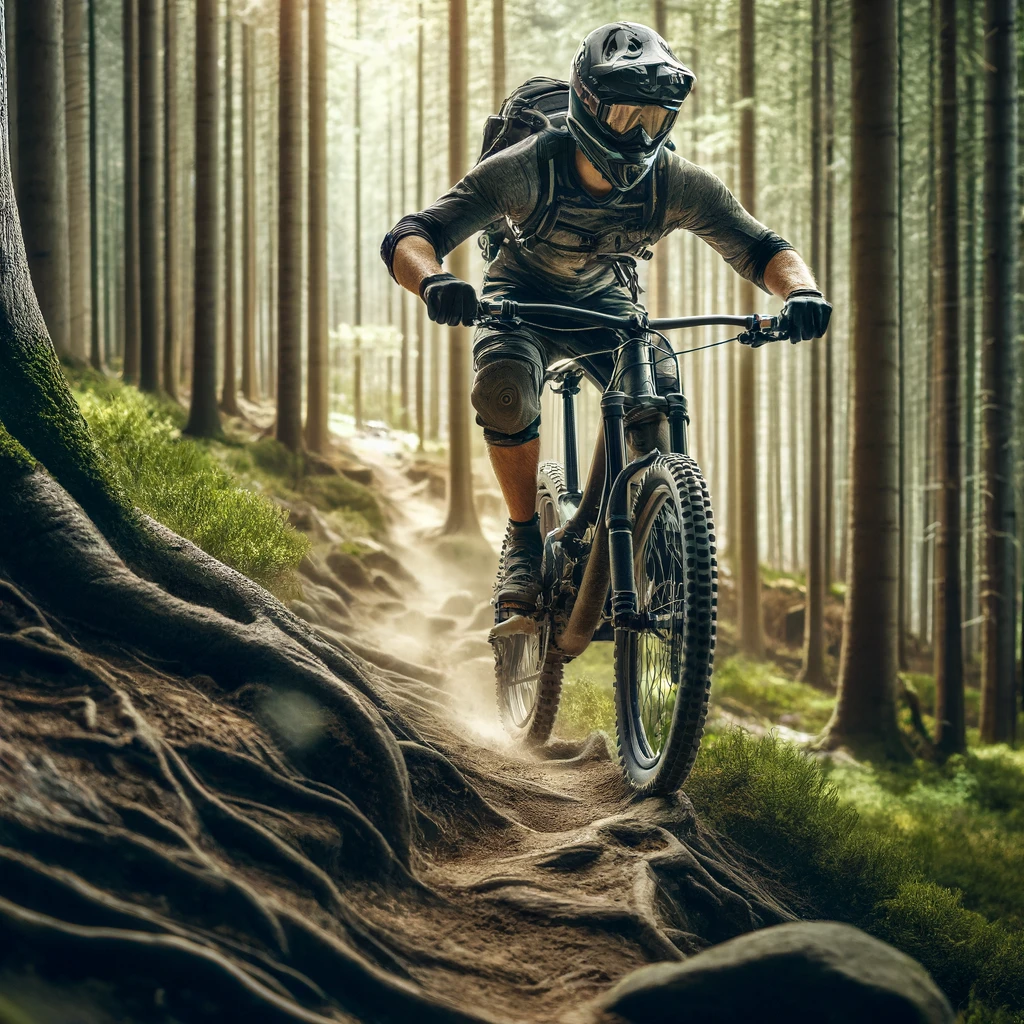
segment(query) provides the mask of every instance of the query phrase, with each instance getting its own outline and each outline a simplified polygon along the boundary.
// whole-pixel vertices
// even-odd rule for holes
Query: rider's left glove
[[[429,318],[439,324],[472,326],[478,312],[478,300],[473,286],[449,273],[441,273],[423,278],[419,288],[420,295],[426,306]]]
[[[802,340],[809,340],[822,337],[827,331],[832,311],[832,307],[816,289],[801,288],[795,290],[788,295],[782,314],[789,326],[791,343],[796,343]]]

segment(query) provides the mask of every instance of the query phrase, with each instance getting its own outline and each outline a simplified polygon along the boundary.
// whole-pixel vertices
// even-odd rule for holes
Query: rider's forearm
[[[776,253],[768,263],[764,273],[764,284],[773,294],[785,298],[795,289],[804,288],[816,289],[818,287],[811,271],[799,254],[794,249],[785,249]]]
[[[426,278],[443,272],[432,243],[424,237],[417,235],[408,235],[399,241],[395,248],[392,269],[398,283],[418,296],[421,282]]]

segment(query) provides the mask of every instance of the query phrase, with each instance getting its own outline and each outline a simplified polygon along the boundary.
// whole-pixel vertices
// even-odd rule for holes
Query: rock
[[[789,645],[797,645],[802,642],[804,634],[805,606],[801,603],[787,609],[784,621],[784,632],[785,642]]]
[[[920,963],[852,926],[835,922],[797,922],[756,931],[717,945],[680,963],[664,963],[635,970],[594,1003],[595,1022],[634,1022],[638,1024],[680,1024],[685,1021],[787,1024],[797,1021],[814,1021],[823,1024],[860,1024],[883,1021],[887,1024],[953,1024],[954,1014],[950,1004]]]
[[[300,501],[289,503],[281,501],[280,504],[287,509],[289,523],[296,529],[306,534],[315,540],[337,543],[340,538],[337,533],[333,531],[322,515],[309,503]]]
[[[343,467],[341,471],[344,476],[364,486],[370,486],[373,482],[374,477],[372,469],[368,467]]]
[[[441,613],[449,616],[464,617],[473,613],[476,603],[470,592],[462,591],[455,593],[448,597],[441,607]]]
[[[371,569],[381,570],[404,583],[415,584],[416,580],[412,573],[392,554],[382,549],[367,552],[362,558],[363,564]]]
[[[335,550],[328,554],[325,560],[327,564],[336,576],[344,583],[350,586],[368,588],[372,586],[371,577],[359,559],[352,555],[339,550]]]
[[[388,597],[398,600],[402,597],[401,593],[389,579],[382,573],[375,573],[372,579],[374,589]]]

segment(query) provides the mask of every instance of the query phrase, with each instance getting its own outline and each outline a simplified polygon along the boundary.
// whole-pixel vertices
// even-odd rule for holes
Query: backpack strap
[[[513,245],[529,250],[536,238],[551,226],[557,216],[557,171],[556,162],[565,149],[568,136],[567,130],[547,129],[538,134],[536,153],[538,167],[539,196],[537,205],[510,240]]]

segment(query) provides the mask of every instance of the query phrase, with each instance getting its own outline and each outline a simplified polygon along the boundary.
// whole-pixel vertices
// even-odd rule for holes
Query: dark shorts
[[[540,436],[540,398],[548,368],[561,360],[572,360],[600,390],[606,387],[615,367],[614,351],[623,338],[612,330],[600,328],[579,328],[554,320],[537,321],[513,326],[487,325],[476,329],[473,351],[475,376],[472,400],[487,443],[498,446],[522,445]],[[481,296],[486,299],[573,305],[563,297],[535,285],[503,279],[487,279]],[[624,288],[615,286],[586,299],[587,309],[625,317],[643,309]],[[662,393],[679,389],[675,361],[669,356],[657,362],[658,387]]]

